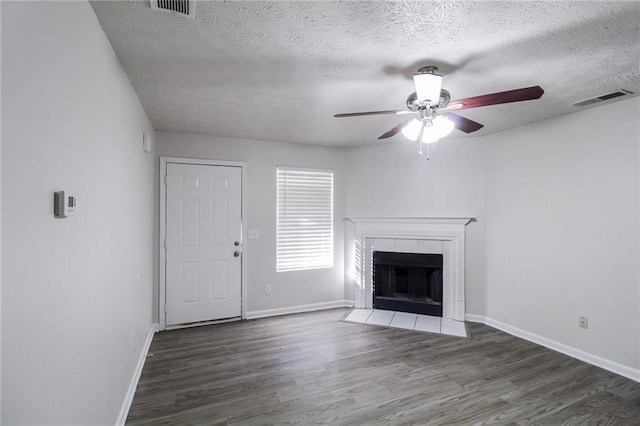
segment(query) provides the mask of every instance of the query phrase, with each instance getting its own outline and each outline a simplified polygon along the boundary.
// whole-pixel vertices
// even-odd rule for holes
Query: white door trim
[[[160,330],[166,330],[166,314],[165,310],[166,298],[166,267],[165,250],[166,228],[166,186],[165,177],[167,173],[167,163],[237,167],[241,167],[241,208],[242,242],[241,287],[241,318],[246,320],[247,306],[247,241],[248,243],[246,220],[247,216],[246,211],[246,174],[247,162],[199,159],[174,157],[160,157],[159,190],[159,228],[158,251],[158,321]]]

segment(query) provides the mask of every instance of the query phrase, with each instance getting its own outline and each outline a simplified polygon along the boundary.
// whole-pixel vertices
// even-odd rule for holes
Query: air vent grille
[[[195,0],[150,0],[150,5],[152,9],[157,11],[169,13],[194,19],[195,17]]]
[[[618,90],[618,91],[592,98],[578,102],[572,104],[577,107],[582,107],[593,104],[606,101],[612,99],[619,97],[633,94],[633,92],[623,89]]]

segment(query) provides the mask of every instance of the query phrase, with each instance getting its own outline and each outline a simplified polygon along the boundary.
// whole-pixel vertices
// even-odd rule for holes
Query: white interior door
[[[241,316],[241,194],[242,168],[240,167],[167,163],[166,184],[166,325],[173,325]]]

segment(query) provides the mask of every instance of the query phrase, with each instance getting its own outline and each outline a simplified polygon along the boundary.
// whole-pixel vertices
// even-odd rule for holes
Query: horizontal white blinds
[[[331,267],[333,266],[333,172],[307,169],[298,169],[277,167],[277,271],[285,271]]]

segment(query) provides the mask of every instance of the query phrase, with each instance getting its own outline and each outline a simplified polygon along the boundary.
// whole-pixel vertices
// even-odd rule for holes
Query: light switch
[[[248,238],[251,239],[255,239],[255,240],[259,239],[259,231],[256,229],[249,229],[248,234]]]

